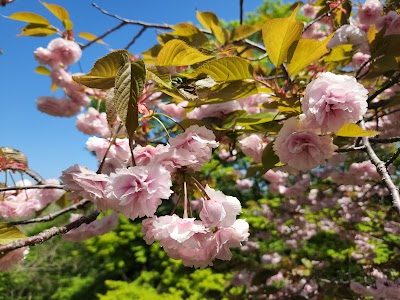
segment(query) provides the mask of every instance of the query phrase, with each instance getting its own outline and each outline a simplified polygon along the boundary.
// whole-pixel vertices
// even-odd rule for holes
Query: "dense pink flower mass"
[[[9,270],[16,264],[25,259],[25,258],[29,251],[29,247],[22,247],[7,253],[3,256],[0,256],[0,272]]]
[[[117,169],[115,173],[111,173],[109,179],[106,190],[107,196],[116,206],[111,207],[122,213],[127,217],[133,219],[140,217],[146,216],[150,217],[154,215],[158,207],[161,203],[161,199],[168,199],[172,192],[170,188],[172,184],[170,172],[169,172],[161,166],[157,164],[151,164],[146,166],[138,166],[127,168]]]
[[[107,233],[111,231],[117,227],[119,221],[119,217],[118,213],[114,212],[104,217],[100,220],[97,220],[91,223],[87,224],[83,224],[76,228],[66,233],[63,237],[67,240],[77,242],[93,237]],[[71,214],[70,221],[71,222],[75,221],[81,218],[84,215],[76,214]]]
[[[19,191],[18,193],[5,197],[0,203],[0,215],[4,218],[14,218],[26,216],[31,214],[44,208],[51,203],[55,202],[57,200],[66,192],[61,189],[30,189],[25,191]],[[60,184],[59,179],[48,179],[43,182],[43,184],[56,185]],[[33,185],[24,181],[17,184],[21,186]]]
[[[308,171],[320,165],[325,165],[327,159],[331,158],[334,152],[338,148],[332,142],[331,138],[327,136],[320,136],[310,129],[303,128],[301,124],[294,116],[286,121],[279,132],[274,144],[273,148],[275,152],[279,157],[281,162],[284,163],[293,168],[302,171]]]
[[[383,11],[383,6],[380,0],[366,0],[362,6],[358,11],[357,16],[358,22],[362,24],[369,25],[375,23],[377,20],[381,15]]]
[[[357,121],[367,112],[367,105],[368,91],[362,85],[357,82],[355,78],[347,75],[336,75],[330,72],[326,72],[319,74],[317,79],[311,82],[306,88],[304,97],[301,100],[304,121],[308,127],[315,129],[320,129],[322,133],[333,132],[337,132],[343,125]]]

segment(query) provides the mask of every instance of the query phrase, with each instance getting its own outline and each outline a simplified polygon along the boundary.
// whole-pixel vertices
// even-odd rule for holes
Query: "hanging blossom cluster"
[[[89,94],[93,94],[93,90],[85,88],[81,85],[77,83],[72,79],[72,75],[67,68],[71,65],[75,63],[81,58],[82,52],[79,46],[76,42],[61,38],[56,38],[50,42],[46,48],[39,47],[34,53],[35,58],[41,65],[47,65],[51,68],[50,75],[53,85],[63,89],[65,96],[59,99],[51,96],[44,96],[37,99],[37,106],[39,110],[50,115],[62,117],[69,117],[74,115],[81,111],[83,107],[87,106],[90,102]]]
[[[143,230],[147,244],[158,240],[170,257],[182,260],[185,266],[204,267],[212,264],[215,259],[229,260],[231,256],[230,248],[239,247],[248,237],[249,226],[245,220],[235,220],[241,211],[241,204],[237,198],[228,196],[207,186],[203,188],[190,174],[194,171],[199,171],[204,164],[211,159],[212,149],[218,147],[219,143],[215,141],[215,134],[206,128],[195,125],[190,127],[184,132],[170,139],[168,144],[155,147],[148,145],[144,147],[136,146],[133,152],[135,161],[133,166],[127,139],[118,139],[110,146],[110,140],[102,138],[91,137],[88,142],[88,148],[95,152],[100,161],[104,161],[104,166],[108,163],[104,173],[97,173],[79,165],[74,165],[63,172],[61,178],[72,198],[78,197],[93,201],[100,212],[111,209],[131,219],[146,217],[143,221]],[[161,204],[163,199],[169,199],[174,192],[172,188],[174,179],[178,182],[184,178],[184,189],[186,190],[186,178],[191,178],[205,194],[198,220],[193,217],[189,218],[187,213],[188,205],[187,192],[184,193],[184,214],[182,218],[175,214],[168,216],[155,216],[157,209]],[[72,240],[81,240],[78,230],[66,237]],[[99,232],[98,227],[89,229],[93,232]]]
[[[337,133],[340,128],[346,124],[358,121],[367,112],[367,107],[368,91],[352,77],[347,75],[337,75],[330,72],[326,72],[317,74],[317,79],[313,80],[306,88],[304,96],[301,100],[303,114],[300,115],[299,118],[293,117],[285,122],[276,139],[273,146],[274,151],[279,157],[281,162],[286,164],[294,169],[301,171],[308,171],[320,165],[326,165],[326,160],[332,157],[337,146],[333,144],[331,136],[327,135],[329,133]]]

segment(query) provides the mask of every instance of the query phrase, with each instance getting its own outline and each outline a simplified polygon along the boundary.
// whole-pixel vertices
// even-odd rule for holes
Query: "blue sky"
[[[50,78],[33,72],[39,64],[33,59],[33,52],[38,47],[46,47],[49,41],[56,36],[42,38],[26,37],[17,37],[20,28],[24,27],[26,23],[0,17],[0,47],[4,52],[0,57],[0,101],[1,105],[0,146],[8,146],[18,149],[27,155],[30,168],[41,174],[45,178],[58,178],[63,170],[76,163],[83,165],[95,170],[98,162],[85,148],[85,143],[88,137],[75,128],[75,118],[61,118],[49,116],[38,111],[35,102],[39,96],[58,95],[50,91]],[[212,11],[225,20],[234,20],[239,18],[239,0],[163,0],[141,1],[115,0],[98,0],[96,4],[108,11],[130,19],[163,24],[173,24],[190,21],[196,24],[195,10]],[[120,22],[102,14],[91,5],[92,1],[84,0],[49,0],[46,2],[62,5],[69,11],[76,33],[84,31],[99,35]],[[49,19],[54,26],[61,27],[59,22],[38,0],[18,0],[5,7],[0,7],[0,15],[8,16],[15,12],[26,11],[35,12]],[[105,38],[105,42],[114,49],[123,48],[141,28],[136,26],[127,26],[121,30]],[[85,50],[80,62],[83,72],[88,72],[96,59],[108,53],[109,48],[99,44],[95,44]],[[136,44],[130,48],[131,53],[138,54],[157,43],[155,30],[149,28]],[[251,12],[262,3],[262,0],[244,0],[244,12]],[[81,71],[76,64],[70,71],[77,72]],[[77,38],[81,42],[85,41]]]

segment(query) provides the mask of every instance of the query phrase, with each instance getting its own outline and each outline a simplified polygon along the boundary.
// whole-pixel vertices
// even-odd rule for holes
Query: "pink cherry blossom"
[[[383,16],[377,20],[376,24],[376,28],[379,30],[384,29],[382,28],[386,27],[385,36],[390,35],[400,35],[400,15],[395,11],[390,11],[384,16]]]
[[[327,136],[320,136],[313,131],[302,127],[299,121],[294,116],[286,121],[279,132],[274,144],[273,148],[275,152],[279,157],[281,162],[284,163],[293,168],[302,171],[308,171],[320,165],[325,165],[327,159],[329,159],[337,148],[332,142],[331,138]]]
[[[147,165],[154,161],[155,157],[160,154],[162,153],[166,153],[169,149],[169,145],[164,145],[160,144],[155,147],[151,145],[142,146],[138,145],[135,147],[133,151],[135,159],[136,165],[140,166]]]
[[[173,118],[178,120],[182,120],[184,118],[185,114],[185,108],[188,104],[188,101],[182,101],[177,104],[173,103],[166,104],[164,103],[160,103],[158,104],[158,108],[163,112]]]
[[[80,89],[80,85],[78,85],[72,78],[72,74],[67,71],[63,68],[59,67],[51,69],[50,78],[51,78],[53,83],[59,87],[67,89],[76,89],[78,86]]]
[[[25,259],[26,255],[30,252],[28,247],[23,247],[14,250],[7,253],[3,256],[0,256],[0,272],[2,272],[7,271],[11,269],[18,263]]]
[[[119,216],[117,212],[112,212],[112,213],[104,217],[100,220],[96,220],[88,224],[83,224],[76,228],[70,231],[63,235],[64,239],[75,242],[77,242],[93,237],[105,234],[113,230],[118,226],[119,220]],[[71,214],[70,221],[71,223],[81,218],[84,215],[78,214]]]
[[[76,125],[77,129],[86,134],[91,135],[98,135],[101,137],[110,137],[111,135],[110,129],[109,129],[106,117],[106,113],[103,112],[101,113],[93,107],[89,107],[85,113],[82,113],[77,116]]]
[[[231,112],[238,110],[241,110],[241,106],[239,102],[235,100],[231,101],[219,104],[209,104],[203,105],[192,110],[191,112],[187,113],[187,117],[191,119],[195,119],[200,120],[206,118],[214,117],[217,118],[222,118]]]
[[[59,178],[65,183],[65,189],[70,192],[70,198],[79,197],[95,202],[97,205],[97,209],[100,211],[106,210],[115,206],[115,200],[114,202],[106,198],[105,193],[106,184],[108,183],[109,179],[107,175],[103,174],[98,174],[92,171],[85,167],[80,166],[75,164],[62,172],[62,176]]]
[[[362,6],[358,11],[357,15],[357,19],[359,23],[367,25],[374,24],[381,15],[383,11],[383,6],[380,0],[366,0]]]
[[[187,128],[185,132],[178,135],[176,137],[170,138],[169,143],[171,148],[176,149],[180,152],[181,151],[187,151],[191,154],[195,156],[197,162],[189,167],[196,171],[200,170],[203,164],[211,159],[212,149],[218,147],[219,143],[215,141],[215,136],[213,132],[205,127],[199,127],[198,125],[194,125]]]
[[[251,188],[254,184],[255,183],[251,180],[247,178],[243,179],[237,179],[236,182],[236,188],[239,190],[247,190]]]
[[[308,127],[315,129],[320,128],[322,133],[331,132],[337,132],[343,125],[357,121],[367,112],[367,105],[368,91],[362,85],[357,82],[355,78],[347,75],[336,75],[330,72],[326,72],[319,74],[317,79],[308,84],[304,97],[301,99],[304,121]]]
[[[229,260],[232,258],[232,254],[229,248],[237,248],[241,246],[241,242],[247,241],[249,235],[248,231],[249,229],[249,225],[244,219],[239,219],[234,222],[230,227],[226,228],[221,228],[215,233],[214,242],[214,246],[217,250],[216,249],[217,254],[215,257],[222,260]]]
[[[242,208],[240,202],[236,197],[228,196],[224,195],[221,191],[217,191],[211,188],[207,185],[205,188],[205,190],[210,199],[203,200],[203,207],[200,213],[200,217],[205,224],[210,227],[230,227],[236,220],[236,216],[240,214]]]
[[[79,46],[76,42],[67,40],[62,38],[56,38],[49,43],[47,48],[51,51],[54,58],[54,60],[61,62],[64,66],[68,66],[76,62],[81,58],[82,52]]]
[[[146,166],[138,166],[120,169],[117,169],[115,173],[111,173],[107,187],[107,198],[118,204],[115,209],[129,218],[134,219],[138,217],[148,216],[149,217],[154,215],[158,207],[161,203],[161,199],[168,199],[172,192],[170,188],[172,184],[170,172],[157,164],[151,164]]]
[[[262,159],[262,154],[264,149],[267,144],[266,142],[261,139],[259,135],[255,134],[250,134],[249,136],[244,138],[239,141],[239,146],[243,153],[253,159],[255,163],[260,163]]]
[[[51,97],[43,96],[37,99],[37,107],[40,111],[48,114],[53,116],[64,117],[70,117],[74,115],[81,111],[82,107],[81,105],[75,103],[67,98],[62,98],[58,99]]]
[[[127,138],[122,139],[118,138],[110,145],[111,141],[108,139],[96,137],[91,137],[86,141],[86,146],[89,151],[93,151],[96,153],[96,157],[100,160],[104,158],[107,153],[107,158],[114,158],[121,162],[125,162],[131,159],[131,155],[130,151],[129,142]]]
[[[155,162],[165,167],[168,171],[172,173],[183,167],[199,166],[199,162],[194,153],[192,153],[188,150],[183,149],[179,149],[172,147],[168,144],[165,147],[155,154]]]
[[[369,52],[368,39],[366,33],[354,25],[346,24],[337,29],[334,35],[327,45],[327,49],[330,49],[339,45],[348,44],[352,44],[363,53]]]
[[[272,183],[284,183],[286,182],[288,177],[288,173],[279,170],[275,170],[271,169],[267,171],[263,176],[264,179]]]

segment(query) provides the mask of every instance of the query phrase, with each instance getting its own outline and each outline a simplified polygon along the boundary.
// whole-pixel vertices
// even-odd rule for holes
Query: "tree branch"
[[[41,185],[23,186],[12,186],[8,187],[0,188],[0,192],[9,191],[25,190],[30,189],[64,189],[64,185],[52,185],[48,184],[50,185]]]
[[[244,0],[240,0],[240,14],[239,12],[240,16],[240,25],[244,24],[243,23],[243,4]]]
[[[400,82],[400,71],[396,71],[391,78],[388,79],[382,86],[371,95],[368,97],[367,102],[369,103],[368,107],[370,109],[374,109],[378,108],[382,106],[381,101],[373,103],[370,103],[373,100],[380,94],[387,89]]]
[[[58,235],[61,235],[66,233],[73,229],[77,228],[84,223],[88,224],[96,220],[96,219],[99,214],[100,213],[96,211],[91,214],[87,216],[84,216],[79,219],[64,226],[60,227],[53,227],[46,230],[36,235],[26,238],[14,241],[10,243],[0,246],[0,256],[4,254],[13,250],[27,246],[33,246],[44,242]]]
[[[128,50],[136,41],[142,34],[146,31],[147,27],[142,27],[141,29],[125,47],[126,48],[123,48]]]
[[[89,42],[85,45],[81,46],[82,51],[83,50],[96,42],[102,39],[113,32],[119,29],[128,24],[129,23],[123,22],[120,23],[120,24],[106,31],[106,32],[99,36],[95,39]]]
[[[382,177],[382,179],[386,186],[389,190],[392,197],[392,202],[398,213],[400,213],[400,198],[399,191],[396,186],[393,182],[387,170],[385,163],[381,160],[379,158],[376,154],[371,145],[368,137],[362,137],[362,139],[363,143],[366,148],[366,152],[370,160],[375,166],[378,172]],[[364,123],[364,121],[362,121],[362,127],[365,128]]]
[[[399,155],[400,155],[400,148],[398,148],[394,154],[392,156],[385,164],[386,168],[387,167],[394,162]]]
[[[45,180],[39,175],[39,174],[32,170],[28,168],[10,167],[8,167],[7,170],[22,172],[28,175],[40,184],[41,183]]]
[[[88,203],[92,203],[92,202],[86,199],[84,199],[77,203],[58,211],[51,213],[48,215],[43,217],[32,219],[20,221],[11,222],[8,224],[15,225],[21,225],[35,223],[43,222],[47,222],[52,220],[66,213],[71,211],[80,209],[87,205]]]

